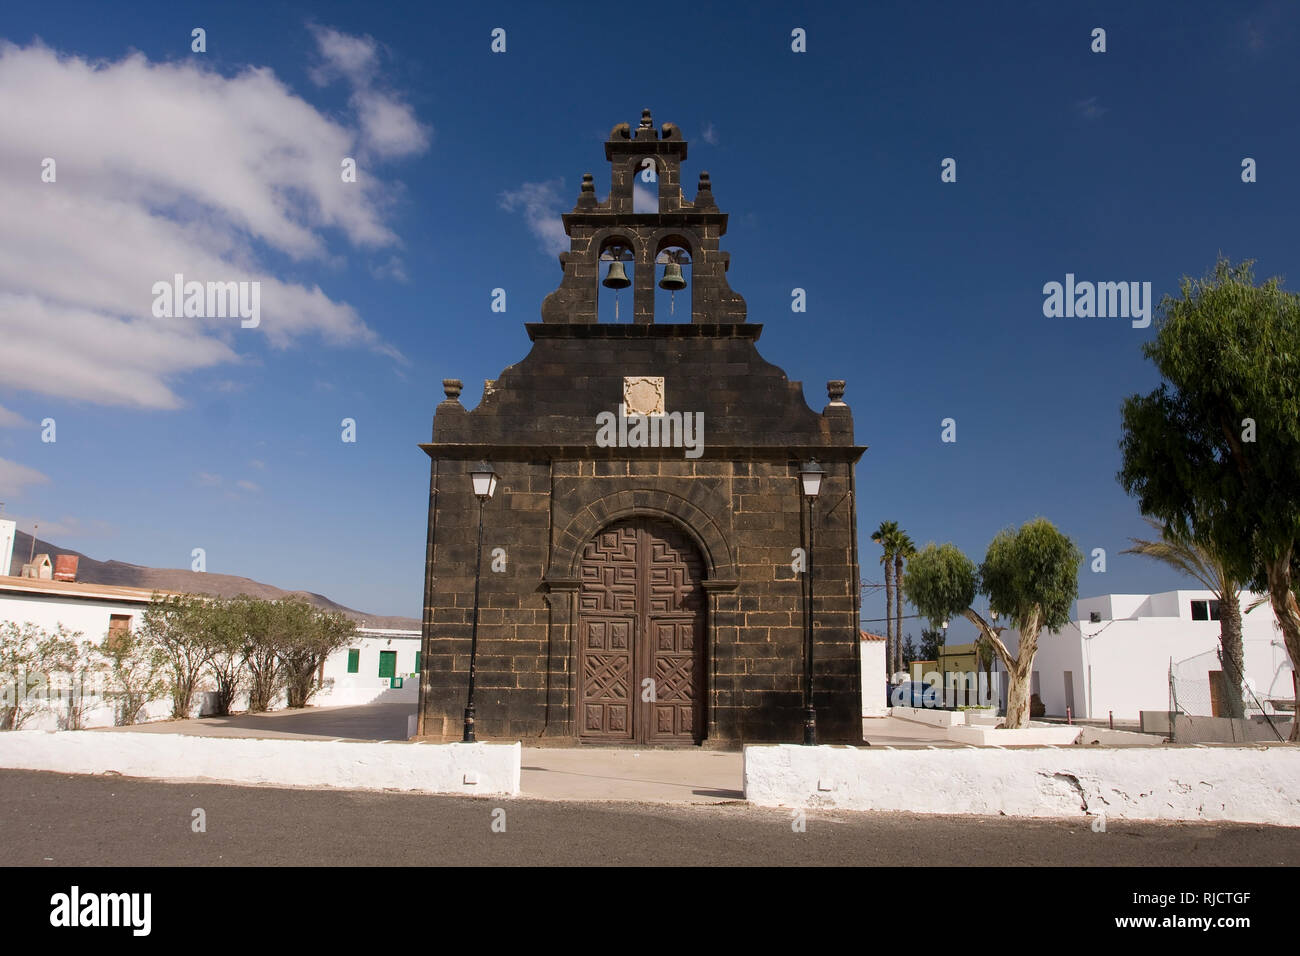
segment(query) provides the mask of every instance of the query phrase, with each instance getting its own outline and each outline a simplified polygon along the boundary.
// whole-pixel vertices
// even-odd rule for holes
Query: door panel
[[[634,620],[628,619],[604,618],[586,618],[583,622],[581,733],[586,736],[628,740],[632,739],[634,697],[632,693],[632,657]]]
[[[693,543],[673,525],[644,519],[631,519],[614,524],[598,533],[584,550],[579,597],[579,737],[592,742],[691,743],[702,737],[703,718],[701,686],[705,637],[704,564]]]

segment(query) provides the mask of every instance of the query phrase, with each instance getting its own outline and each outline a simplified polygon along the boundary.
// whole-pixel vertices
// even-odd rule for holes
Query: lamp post
[[[948,694],[947,649],[946,645],[949,620],[945,619],[942,623],[943,636],[942,637],[942,643],[939,655],[940,683],[945,705],[948,703]]]
[[[813,520],[815,500],[819,494],[825,471],[815,460],[811,460],[802,466],[799,472],[803,495],[808,503],[808,545],[806,567],[807,580],[804,606],[805,628],[805,694],[804,745],[816,745],[816,715],[813,696],[814,645],[813,638],[813,611],[814,529]]]
[[[475,743],[475,713],[474,700],[479,600],[483,527],[483,506],[493,495],[499,478],[488,463],[479,463],[470,472],[474,494],[478,500],[478,527],[472,624],[471,649],[467,706],[464,715],[463,743]]]

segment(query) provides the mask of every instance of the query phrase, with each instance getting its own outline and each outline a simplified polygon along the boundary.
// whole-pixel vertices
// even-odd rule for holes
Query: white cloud
[[[1091,120],[1096,119],[1108,112],[1109,108],[1099,105],[1097,96],[1093,96],[1076,103],[1076,108],[1084,118]]]
[[[566,206],[558,191],[564,187],[564,179],[558,179],[540,183],[525,183],[517,190],[503,192],[499,198],[500,207],[509,212],[520,211],[530,231],[540,240],[543,250],[552,256],[570,249],[570,241],[564,230],[561,214]]]
[[[405,156],[423,151],[428,145],[433,130],[419,122],[410,106],[394,93],[378,88],[377,79],[380,47],[373,38],[350,36],[326,27],[311,26],[323,63],[310,72],[311,78],[321,86],[340,76],[353,88],[349,102],[357,113],[361,134],[359,142],[363,152],[389,158]]]
[[[417,148],[393,104],[370,105],[357,116],[355,130],[327,116],[289,90],[268,68],[249,68],[229,78],[200,65],[199,59],[153,64],[138,52],[113,63],[60,55],[38,43],[24,48],[0,41],[0,115],[6,118],[0,144],[0,205],[6,220],[0,235],[0,339],[7,343],[0,384],[73,399],[150,408],[178,408],[177,380],[192,370],[237,362],[240,336],[264,335],[273,347],[286,348],[308,335],[335,345],[366,347],[397,356],[346,302],[335,301],[317,286],[277,278],[260,259],[263,248],[300,262],[328,260],[324,230],[335,230],[355,247],[373,252],[401,244],[383,220],[393,194],[370,170],[355,183],[342,184],[339,162],[358,153],[359,131],[369,129],[389,156]],[[255,332],[230,319],[155,319],[151,313],[153,282],[170,280],[176,272],[198,281],[260,281],[262,322]],[[41,182],[42,159],[56,161],[57,182]]]
[[[28,426],[31,424],[19,414],[0,405],[0,427],[23,427]]]
[[[701,139],[706,143],[710,145],[717,145],[718,141],[718,137],[716,129],[712,122],[706,122],[701,131]]]
[[[659,202],[656,182],[655,186],[643,185],[639,178],[633,183],[633,211],[637,213],[655,213],[659,211]]]
[[[256,493],[261,491],[260,486],[253,482],[248,480],[240,480],[236,483],[238,487],[246,491]]]
[[[84,521],[78,517],[66,515],[58,519],[49,519],[48,517],[11,515],[11,520],[15,520],[19,528],[27,533],[31,534],[43,541],[50,542],[53,537],[96,537],[116,535],[117,530],[111,523],[101,520]],[[14,557],[26,562],[26,554]],[[53,541],[54,545],[62,542]]]
[[[370,268],[371,275],[378,279],[392,279],[404,283],[408,281],[408,277],[403,260],[399,257],[393,255],[387,262],[374,264]]]
[[[9,496],[20,495],[26,486],[31,485],[49,483],[50,479],[40,471],[7,459],[0,458],[0,493]]]
[[[196,476],[196,480],[199,485],[205,487],[216,487],[222,485],[222,480],[221,476],[213,473],[203,472],[199,472]]]
[[[334,76],[342,75],[354,83],[367,83],[373,75],[378,63],[378,44],[371,36],[351,36],[332,29],[313,24],[308,26],[317,42],[318,51],[322,58],[322,64],[311,71],[312,79],[321,86],[327,85]]]

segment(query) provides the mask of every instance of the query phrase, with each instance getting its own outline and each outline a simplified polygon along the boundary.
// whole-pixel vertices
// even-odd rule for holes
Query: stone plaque
[[[624,403],[627,415],[664,415],[664,377],[633,376],[624,378]]]

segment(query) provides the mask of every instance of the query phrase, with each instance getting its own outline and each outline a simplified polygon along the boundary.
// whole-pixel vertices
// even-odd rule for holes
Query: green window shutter
[[[397,654],[393,651],[381,651],[378,676],[381,678],[392,678],[396,676],[396,662]]]
[[[421,653],[418,649],[416,652],[415,659],[414,671],[417,675],[421,673]]]
[[[359,673],[359,649],[349,649],[348,656],[347,673]]]

